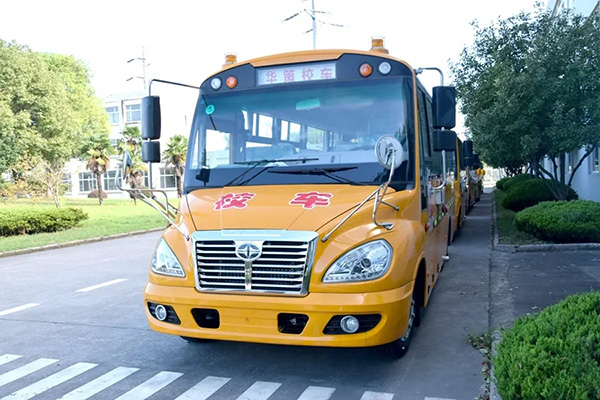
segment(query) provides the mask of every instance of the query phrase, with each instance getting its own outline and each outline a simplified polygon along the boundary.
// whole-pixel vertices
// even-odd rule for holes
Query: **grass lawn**
[[[506,209],[502,205],[502,201],[506,194],[504,191],[496,189],[494,192],[496,206],[497,220],[497,226],[499,238],[499,244],[519,245],[528,244],[537,244],[546,243],[525,232],[519,230],[515,227],[513,222],[516,214],[516,212]]]
[[[89,218],[72,229],[57,232],[5,237],[0,237],[0,252],[67,242],[75,240],[92,238],[116,234],[162,227],[166,227],[166,222],[155,210],[140,202],[135,206],[132,200],[116,200],[106,199],[101,207],[96,199],[81,199],[61,198],[61,207],[78,207],[88,214]],[[54,207],[53,200],[44,198],[37,198],[33,199],[23,199],[0,201],[0,209],[6,208],[35,206],[36,207]],[[177,199],[172,199],[171,204],[178,205]]]

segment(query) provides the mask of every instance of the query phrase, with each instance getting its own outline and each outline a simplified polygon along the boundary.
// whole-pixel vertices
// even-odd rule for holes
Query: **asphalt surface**
[[[473,399],[478,395],[483,382],[480,353],[467,343],[466,334],[488,331],[490,295],[490,247],[491,197],[485,194],[467,217],[462,230],[449,250],[450,261],[446,263],[422,322],[416,333],[407,356],[395,361],[379,357],[373,349],[339,349],[283,346],[214,341],[201,344],[189,344],[179,338],[150,331],[145,320],[143,290],[147,276],[147,264],[160,233],[150,234],[0,259],[0,400],[21,398],[55,399],[79,389],[79,397],[71,394],[64,398],[83,399],[96,390],[95,399],[113,399],[126,394],[123,398],[144,399],[206,398],[211,393],[210,399],[401,399],[405,400],[442,399]],[[192,395],[188,390],[198,384],[198,393]]]

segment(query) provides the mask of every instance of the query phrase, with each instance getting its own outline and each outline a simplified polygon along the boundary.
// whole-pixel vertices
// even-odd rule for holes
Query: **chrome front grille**
[[[193,235],[196,252],[196,279],[197,289],[201,291],[230,291],[263,292],[293,294],[306,294],[314,255],[314,248],[317,236],[316,232],[276,231],[209,231],[207,232],[197,232]],[[243,259],[244,255],[236,254],[236,248],[241,253],[240,246],[250,243],[261,250],[259,257],[250,261]]]

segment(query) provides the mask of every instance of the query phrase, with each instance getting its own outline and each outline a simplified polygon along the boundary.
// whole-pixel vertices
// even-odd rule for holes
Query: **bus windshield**
[[[393,135],[402,143],[405,160],[394,173],[392,185],[397,191],[414,187],[414,143],[412,85],[410,78],[402,77],[385,79],[360,80],[275,86],[227,93],[202,93],[198,102],[191,134],[185,177],[185,192],[210,187],[253,185],[318,184],[347,183],[365,185],[377,185],[387,180],[389,173],[377,161],[373,147],[380,136]]]

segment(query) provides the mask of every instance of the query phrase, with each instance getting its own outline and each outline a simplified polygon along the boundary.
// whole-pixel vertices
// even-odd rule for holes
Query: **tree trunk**
[[[96,174],[97,186],[98,196],[99,200],[99,204],[102,205],[103,203],[103,199],[102,180],[102,175],[100,174]]]
[[[178,198],[181,198],[182,196],[182,181],[181,177],[182,177],[178,169],[175,169],[176,176],[176,180],[177,192]]]

